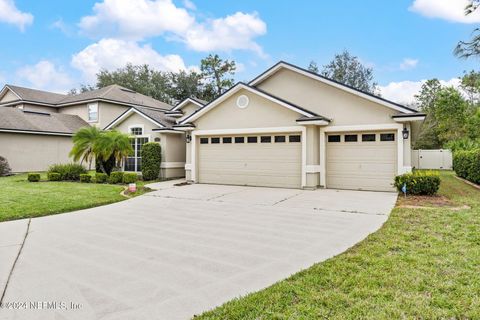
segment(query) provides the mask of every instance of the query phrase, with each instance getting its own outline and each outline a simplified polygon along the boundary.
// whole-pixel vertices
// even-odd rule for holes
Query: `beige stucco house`
[[[186,168],[187,179],[194,182],[203,183],[298,188],[315,188],[319,187],[383,191],[393,191],[392,183],[395,175],[411,171],[411,149],[412,139],[425,115],[407,107],[344,85],[285,62],[280,62],[247,84],[239,83],[218,98],[186,116],[179,118],[174,128],[187,133]]]
[[[13,172],[39,171],[46,170],[50,164],[72,162],[68,155],[72,145],[72,135],[81,127],[91,125],[107,130],[114,129],[130,134],[135,154],[125,160],[124,171],[141,172],[141,160],[140,151],[143,144],[147,142],[159,142],[162,147],[161,173],[163,177],[184,177],[185,155],[185,136],[183,132],[172,128],[176,118],[187,116],[203,105],[195,99],[195,108],[188,103],[175,107],[120,86],[115,85],[75,95],[65,95],[15,86],[6,85],[0,93],[0,155],[6,157],[9,162]],[[172,115],[167,114],[173,110]]]

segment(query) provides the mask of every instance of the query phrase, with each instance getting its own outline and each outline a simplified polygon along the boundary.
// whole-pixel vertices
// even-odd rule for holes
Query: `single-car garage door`
[[[222,184],[256,186],[295,188],[301,187],[301,133],[276,134],[256,134],[237,136],[214,136],[198,138],[198,179],[200,183]]]
[[[326,178],[327,188],[382,191],[393,191],[393,180],[397,170],[397,144],[396,139],[398,138],[394,132],[365,132],[353,133],[350,132],[346,133],[331,133],[327,135],[326,150],[327,165],[326,172]]]

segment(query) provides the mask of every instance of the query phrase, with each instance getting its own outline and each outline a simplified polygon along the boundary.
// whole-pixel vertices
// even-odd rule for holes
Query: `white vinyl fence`
[[[434,169],[451,170],[453,166],[453,159],[451,150],[444,149],[432,150],[412,150],[412,167],[419,169]]]

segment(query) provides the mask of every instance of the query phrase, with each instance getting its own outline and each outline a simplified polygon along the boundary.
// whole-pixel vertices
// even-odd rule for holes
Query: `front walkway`
[[[67,308],[34,310],[32,305],[18,309],[0,309],[0,319],[106,319],[186,319],[241,295],[264,288],[301,270],[342,252],[378,229],[386,220],[396,200],[396,194],[390,193],[329,190],[305,191],[301,190],[209,185],[174,186],[171,181],[155,186],[160,190],[126,201],[106,206],[71,213],[32,219],[28,235],[11,277],[3,302],[56,302]],[[28,220],[0,223],[0,286],[1,291],[26,232]],[[71,309],[72,303],[78,310]]]

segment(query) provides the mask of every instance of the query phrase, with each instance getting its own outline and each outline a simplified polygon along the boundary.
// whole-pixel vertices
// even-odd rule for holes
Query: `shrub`
[[[135,173],[124,173],[123,178],[123,183],[127,184],[136,182],[138,179],[138,175]]]
[[[40,174],[38,173],[28,173],[28,178],[27,178],[29,182],[36,182],[40,181]]]
[[[415,172],[403,174],[395,177],[395,181],[394,185],[400,193],[404,184],[406,184],[407,194],[418,195],[433,195],[437,193],[440,185],[440,177],[437,172],[429,171],[415,171]]]
[[[108,178],[108,175],[104,173],[98,173],[98,171],[95,175],[95,182],[98,183],[106,183]]]
[[[80,174],[80,177],[79,175],[80,182],[85,183],[90,183],[91,181],[92,176],[89,174]]]
[[[102,172],[100,164],[102,164],[104,169],[105,170],[107,175],[110,175],[111,173],[115,167],[116,162],[114,156],[112,156],[107,160],[105,161],[97,159],[95,163],[96,171],[98,173],[104,173]]]
[[[124,172],[116,171],[118,172],[112,172],[109,177],[108,182],[111,184],[119,184],[123,182],[123,180]]]
[[[68,180],[77,181],[80,179],[80,175],[82,174],[86,174],[87,172],[86,168],[79,164],[71,163],[69,164],[56,164],[52,165],[49,167],[48,172],[55,172],[60,173],[61,177],[61,180]]]
[[[61,179],[61,174],[57,172],[48,172],[47,175],[48,180],[51,181],[60,181]]]
[[[11,171],[11,169],[8,163],[7,159],[1,156],[0,157],[0,177],[10,175]]]
[[[480,148],[475,150],[462,150],[454,152],[453,160],[453,164],[454,170],[459,177],[466,179],[476,184],[480,184]]]
[[[480,138],[475,139],[471,139],[466,137],[463,138],[447,142],[444,147],[451,150],[455,153],[456,151],[467,150],[472,150],[479,149],[480,147]]]
[[[158,178],[160,173],[161,155],[161,146],[157,143],[151,142],[143,145],[141,150],[142,164],[142,174],[143,180],[153,180]]]

